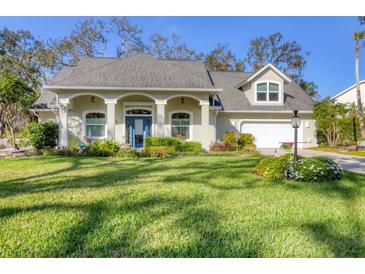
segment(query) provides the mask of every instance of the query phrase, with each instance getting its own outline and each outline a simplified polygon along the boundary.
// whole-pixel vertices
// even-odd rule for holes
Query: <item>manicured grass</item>
[[[0,160],[0,257],[7,257],[365,257],[365,196],[364,192],[365,176],[348,172],[339,183],[300,183],[264,180],[253,175],[254,168],[261,156],[237,156],[216,156],[182,157],[171,159],[142,159],[41,157]]]
[[[327,152],[333,152],[335,153],[348,155],[357,156],[365,157],[365,150],[353,151],[349,151],[341,150],[340,148],[322,147],[319,147],[315,148],[311,148],[309,149],[315,150]]]

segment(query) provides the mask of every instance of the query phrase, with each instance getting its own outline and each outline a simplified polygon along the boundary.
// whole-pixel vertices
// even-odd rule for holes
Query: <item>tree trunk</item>
[[[365,133],[363,117],[363,111],[362,106],[360,89],[359,78],[359,41],[357,38],[355,41],[355,67],[356,81],[357,101],[357,111],[359,122],[360,129],[360,133],[361,139],[365,138]]]

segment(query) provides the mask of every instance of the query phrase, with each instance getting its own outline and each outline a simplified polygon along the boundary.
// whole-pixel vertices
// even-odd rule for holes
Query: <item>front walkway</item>
[[[354,156],[321,151],[305,149],[298,149],[298,154],[305,157],[323,156],[328,157],[336,161],[343,169],[354,172],[363,173],[365,174],[365,157]],[[259,151],[265,155],[272,155],[279,156],[285,153],[285,151],[278,149],[259,149]]]

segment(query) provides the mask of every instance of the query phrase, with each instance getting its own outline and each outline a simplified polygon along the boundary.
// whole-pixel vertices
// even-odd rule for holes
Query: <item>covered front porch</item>
[[[60,133],[59,138],[59,146],[64,147],[69,145],[71,138],[77,138],[84,141],[88,139],[110,139],[137,148],[143,147],[146,138],[150,136],[165,137],[170,136],[188,140],[201,142],[204,148],[208,149],[210,144],[216,140],[216,127],[215,123],[216,113],[215,108],[210,106],[210,97],[215,95],[209,92],[201,92],[197,94],[193,92],[153,92],[131,91],[126,92],[116,91],[111,92],[86,90],[77,92],[67,91],[58,91]]]

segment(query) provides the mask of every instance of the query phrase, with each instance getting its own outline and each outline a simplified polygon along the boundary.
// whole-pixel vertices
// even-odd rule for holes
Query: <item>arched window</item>
[[[86,136],[94,138],[100,138],[105,137],[105,114],[103,113],[95,112],[91,112],[86,114],[85,119],[85,132]]]
[[[176,112],[171,115],[171,135],[172,137],[176,137],[185,140],[189,140],[192,138],[191,133],[191,114],[183,112]]]
[[[126,111],[126,114],[129,115],[151,115],[152,113],[152,111],[147,109],[130,109]]]
[[[278,83],[270,82],[261,82],[256,84],[256,101],[259,102],[279,102],[279,93],[280,87]]]

